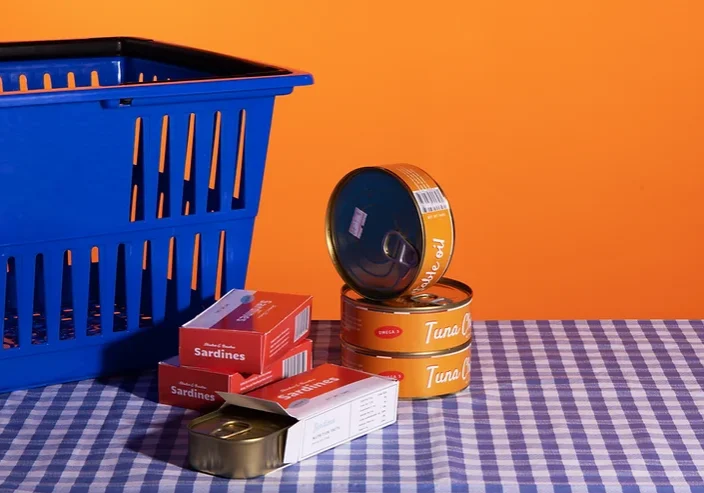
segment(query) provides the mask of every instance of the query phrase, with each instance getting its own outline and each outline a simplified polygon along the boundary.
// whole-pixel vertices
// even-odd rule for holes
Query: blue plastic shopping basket
[[[98,39],[0,44],[0,320],[4,339],[0,356],[0,392],[145,368],[177,352],[178,325],[215,299],[219,292],[244,285],[255,217],[258,210],[275,96],[291,93],[294,86],[312,84],[311,75],[200,50],[132,38]]]

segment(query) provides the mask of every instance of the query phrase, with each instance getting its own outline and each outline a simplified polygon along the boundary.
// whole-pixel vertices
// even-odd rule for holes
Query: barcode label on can
[[[294,326],[294,341],[298,340],[308,331],[310,322],[310,307],[306,307],[303,311],[296,316]]]
[[[307,370],[307,363],[308,351],[304,351],[300,353],[285,359],[283,362],[283,378],[294,376]]]
[[[423,214],[449,209],[449,204],[440,190],[436,187],[427,189],[419,190],[413,192],[417,202]]]

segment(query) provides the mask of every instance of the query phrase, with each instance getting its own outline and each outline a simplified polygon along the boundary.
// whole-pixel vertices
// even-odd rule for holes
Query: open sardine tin
[[[264,386],[245,395],[219,392],[226,403],[218,410],[195,420],[189,425],[189,461],[195,469],[212,474],[242,478],[259,476],[300,461],[396,422],[399,384],[397,380],[331,364],[324,364],[304,373]],[[253,410],[258,418],[269,416],[274,420],[288,418],[284,437],[281,431],[270,435],[271,444],[266,444],[267,438],[255,437],[248,443],[245,439],[232,441],[201,433],[194,433],[195,427],[207,420],[209,415],[216,419],[226,413],[242,416],[245,423]],[[213,468],[213,452],[220,455],[217,470]],[[257,457],[264,453],[268,457]],[[257,449],[250,448],[257,443]]]

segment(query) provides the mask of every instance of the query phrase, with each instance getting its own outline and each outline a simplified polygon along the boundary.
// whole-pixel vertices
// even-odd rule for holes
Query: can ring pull
[[[216,435],[217,432],[225,432],[226,434],[217,436],[219,437],[217,438],[228,439],[238,435],[245,433],[253,428],[249,423],[237,420],[231,420],[224,423],[220,426],[211,432],[211,435]],[[227,433],[226,429],[232,430],[228,433]]]
[[[421,293],[414,295],[410,296],[410,300],[414,302],[419,303],[430,305],[447,305],[452,303],[452,300],[442,297],[438,297],[437,295],[430,293]]]
[[[416,267],[418,264],[418,254],[415,248],[407,241],[403,235],[397,231],[388,231],[384,237],[382,246],[385,254],[387,257],[409,268]]]

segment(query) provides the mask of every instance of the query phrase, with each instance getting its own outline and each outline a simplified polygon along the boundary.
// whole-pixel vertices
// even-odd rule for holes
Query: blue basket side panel
[[[107,110],[96,104],[74,105],[72,119],[65,119],[60,106],[43,106],[0,112],[0,125],[10,130],[0,135],[0,143],[5,151],[0,156],[0,205],[1,245],[108,234],[152,227],[159,221],[171,221],[173,226],[187,224],[183,216],[203,217],[213,212],[232,217],[255,216],[258,210],[273,108],[273,98],[263,98],[241,104],[203,104],[187,114],[178,106],[172,111],[136,108]],[[63,119],[64,125],[56,126],[56,119]]]
[[[107,58],[67,59],[49,60],[0,62],[0,82],[3,92],[20,91],[22,77],[26,82],[24,89],[33,90],[67,88],[71,85],[78,87],[118,85],[121,81],[124,61],[121,57]]]
[[[125,60],[123,77],[125,82],[157,81],[178,80],[202,77],[209,75],[207,73],[193,70],[178,66],[143,59],[127,57]]]
[[[18,281],[14,298],[7,297],[6,281],[0,291],[3,308],[18,315],[10,321],[4,320],[4,345],[0,355],[0,366],[14,362],[21,364],[33,359],[32,370],[27,373],[4,374],[0,387],[0,392],[53,381],[65,381],[69,374],[82,378],[109,373],[116,370],[153,365],[161,359],[176,354],[178,326],[201,311],[229,289],[244,287],[251,245],[254,217],[195,226],[172,237],[169,231],[124,242],[117,239],[104,239],[93,248],[89,239],[72,246],[69,265],[63,246],[39,251],[12,252],[13,270],[9,273]],[[70,362],[59,370],[46,365],[46,356],[70,352],[81,357],[80,365]],[[143,352],[136,363],[128,345],[147,340],[160,344],[151,351],[139,348]],[[70,303],[61,302],[67,274],[71,278]],[[40,284],[44,287],[47,301],[39,307],[35,290]],[[120,329],[113,320],[126,319],[126,327]],[[36,283],[30,272],[42,272]],[[94,271],[98,273],[99,286],[94,286]],[[37,258],[48,259],[42,264],[34,264]],[[42,339],[36,338],[42,331],[48,335]],[[6,268],[0,278],[8,279]],[[2,263],[7,264],[6,254]]]
[[[219,205],[221,209],[232,208],[240,208],[242,204],[240,200],[241,170],[241,152],[244,110],[230,110],[221,115],[219,159],[220,178],[220,190]],[[237,180],[238,170],[240,174],[240,181]]]
[[[33,314],[32,310],[33,306],[32,304],[34,287],[34,264],[27,255],[20,255],[15,257],[16,300],[16,311],[18,319],[18,343],[20,346],[28,344],[31,338]]]
[[[170,116],[168,124],[169,125],[168,146],[166,150],[168,153],[167,165],[168,191],[168,198],[167,209],[170,217],[178,217],[184,213],[183,201],[185,160],[188,148],[189,121],[190,121],[189,115],[184,114]]]
[[[118,273],[118,244],[111,243],[103,245],[100,249],[98,263],[99,269],[99,287],[97,295],[100,306],[100,328],[101,332],[109,333],[113,331],[114,327],[114,306],[116,302],[115,298]]]
[[[195,238],[192,234],[182,233],[176,237],[174,254],[175,264],[173,271],[175,288],[176,290],[174,304],[176,313],[181,314],[187,312],[191,304],[193,263],[195,248]]]
[[[158,325],[164,322],[166,315],[167,289],[168,274],[170,258],[169,254],[171,238],[165,235],[160,235],[152,240],[150,245],[151,263],[151,296],[152,304],[151,313],[152,323]]]
[[[143,217],[148,220],[158,217],[158,208],[157,206],[159,195],[157,188],[160,174],[161,142],[163,123],[163,119],[154,115],[143,118],[142,125],[142,136],[143,142],[141,150],[142,155],[140,165],[144,165],[141,178],[142,188],[140,192],[144,209]]]
[[[3,92],[11,92],[23,89],[33,90],[96,86],[113,86],[128,83],[155,81],[175,81],[210,76],[208,73],[170,64],[143,59],[127,57],[105,57],[98,58],[61,59],[49,60],[0,62],[0,78]]]
[[[44,268],[45,274],[45,291],[44,295],[45,301],[45,313],[47,333],[47,344],[56,344],[59,340],[59,329],[61,324],[62,312],[62,302],[65,295],[63,291],[64,279],[64,262],[66,255],[64,251],[59,249],[54,249],[48,251],[45,255],[45,264]]]
[[[194,209],[196,214],[208,212],[207,204],[212,168],[212,159],[214,147],[214,133],[215,115],[206,114],[195,116],[195,131],[194,168],[196,172],[194,177],[196,186],[195,203]]]
[[[22,110],[8,110],[0,112],[0,128],[6,129],[0,135],[0,198],[0,226],[0,245],[78,236],[87,236],[99,231],[108,232],[123,229],[128,221],[126,211],[129,207],[129,186],[131,175],[133,124],[121,114],[116,118],[105,118],[99,105],[79,104],[73,106],[68,116],[61,105],[29,107]]]
[[[244,129],[243,171],[242,175],[244,208],[248,209],[254,214],[258,212],[263,181],[264,171],[268,148],[274,104],[273,98],[269,100],[263,99],[252,103],[245,111]]]
[[[139,326],[140,320],[140,314],[142,295],[142,290],[144,247],[144,242],[131,242],[126,245],[125,253],[126,285],[126,301],[127,323],[127,328],[135,328]]]
[[[0,368],[33,368],[28,374],[12,373],[0,383],[0,391],[147,366],[175,353],[178,326],[202,310],[226,290],[244,287],[256,213],[259,206],[274,99],[262,99],[106,109],[96,104],[72,105],[70,119],[58,104],[0,112],[0,125],[10,130],[0,136],[0,143],[6,152],[0,154],[0,297],[4,342],[0,357]],[[60,359],[59,354],[80,358],[82,362],[71,361],[63,368],[42,363]],[[160,347],[134,347],[144,342]],[[67,125],[54,125],[58,117]]]
[[[101,341],[101,344],[93,344],[84,346],[68,345],[62,348],[21,357],[5,358],[0,357],[0,393],[21,389],[72,381],[153,367],[157,362],[177,353],[178,349],[176,334],[177,330],[173,327],[171,336],[165,336],[162,330],[147,330],[125,333],[127,337]]]
[[[73,326],[72,336],[66,338],[74,338],[80,341],[87,338],[89,297],[90,289],[91,247],[85,241],[81,241],[81,243],[72,248],[72,262],[71,266],[72,284],[72,308],[71,315]]]
[[[254,224],[247,221],[238,221],[229,224],[226,230],[225,241],[225,253],[224,280],[222,292],[224,293],[232,289],[239,289],[244,288],[247,274],[253,235]]]
[[[6,255],[0,254],[0,330],[0,334],[3,340],[3,344],[2,345],[3,349],[9,349],[13,341],[5,338],[6,314],[7,296],[7,292],[6,288],[7,284],[8,267],[8,259]]]
[[[200,237],[200,280],[201,295],[206,303],[214,299],[215,295],[217,270],[219,257],[220,231],[210,229],[203,232]]]

